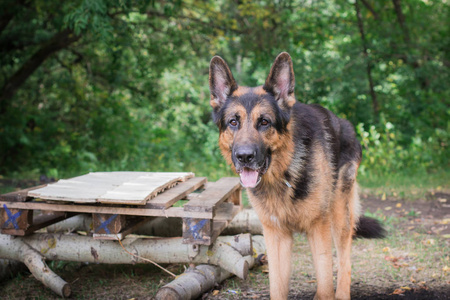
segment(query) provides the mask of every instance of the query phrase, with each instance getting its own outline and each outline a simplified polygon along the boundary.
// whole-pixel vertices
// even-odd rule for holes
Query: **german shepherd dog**
[[[288,53],[280,53],[276,59],[263,86],[247,87],[238,85],[225,61],[217,56],[213,57],[210,64],[209,80],[214,120],[220,131],[219,146],[225,159],[240,176],[241,183],[247,190],[251,204],[262,222],[267,250],[269,265],[270,295],[272,299],[284,299],[288,297],[291,268],[291,256],[294,232],[305,232],[312,251],[317,281],[316,299],[350,299],[351,269],[350,255],[352,237],[379,238],[385,235],[383,227],[376,220],[361,216],[356,177],[362,154],[360,145],[350,122],[339,118],[328,110],[318,105],[307,105],[296,101],[294,94],[294,76],[292,60]],[[332,256],[332,238],[337,249],[338,269],[336,294],[333,285]]]

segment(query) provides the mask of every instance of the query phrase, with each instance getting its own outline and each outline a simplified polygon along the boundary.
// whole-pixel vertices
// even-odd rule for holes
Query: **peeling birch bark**
[[[38,253],[34,249],[30,248],[27,244],[23,243],[23,244],[20,248],[19,252],[23,262],[28,268],[35,278],[40,281],[61,297],[69,297],[71,293],[70,285],[52,271],[47,265],[44,258]]]
[[[43,276],[35,270],[33,273],[33,265],[39,265],[42,270],[49,270],[42,259],[114,264],[131,264],[148,262],[125,252],[117,241],[94,240],[90,237],[75,235],[51,234],[36,234],[30,236],[22,237],[16,237],[0,234],[0,258],[16,260],[23,262],[29,267],[35,277],[50,287],[55,280],[48,281],[49,276]],[[212,247],[198,245],[198,250],[195,256],[190,255],[190,245],[182,244],[182,237],[178,238],[127,239],[123,241],[124,247],[130,252],[136,255],[153,261],[157,263],[176,263],[211,264],[216,265],[241,278],[245,279],[248,275],[249,261],[226,241],[222,243],[222,237],[219,237]],[[31,248],[37,256],[39,252],[42,258],[40,264],[38,259],[31,254]],[[252,251],[242,246],[245,252]],[[26,257],[33,260],[27,263]]]
[[[171,282],[159,289],[155,297],[158,300],[180,300],[195,299],[199,297],[204,293],[209,291],[217,284],[234,275],[219,267],[210,265],[200,265],[194,268],[190,268]],[[253,247],[252,250],[253,255],[246,256],[246,258],[249,262],[249,266],[252,267],[256,265],[256,259],[259,255],[265,253],[265,244],[262,236],[255,236],[251,238]]]

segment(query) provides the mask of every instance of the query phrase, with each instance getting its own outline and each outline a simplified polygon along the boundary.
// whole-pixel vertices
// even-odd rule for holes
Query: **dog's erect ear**
[[[218,56],[214,56],[210,62],[209,77],[209,83],[210,87],[211,99],[210,103],[213,108],[219,107],[223,105],[228,97],[238,88],[237,84],[227,64],[222,58]]]
[[[277,56],[263,87],[266,91],[274,95],[277,101],[281,107],[292,107],[295,103],[294,89],[295,85],[295,80],[292,61],[290,55],[286,52],[282,52]]]

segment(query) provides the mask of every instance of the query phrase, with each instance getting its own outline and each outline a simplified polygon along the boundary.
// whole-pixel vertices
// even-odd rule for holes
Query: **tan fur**
[[[239,97],[249,92],[250,88],[248,87],[243,86],[239,86],[232,94],[232,96],[237,97]]]
[[[252,88],[252,91],[251,92],[257,95],[265,95],[267,93],[263,88],[263,86],[260,86]]]
[[[356,181],[346,193],[341,192],[346,171],[356,175],[357,166],[345,166],[341,168],[336,187],[334,192],[329,184],[333,180],[331,167],[324,151],[320,145],[313,145],[311,152],[313,156],[312,160],[317,162],[312,175],[316,188],[310,192],[307,198],[297,202],[282,199],[290,199],[293,193],[292,189],[284,189],[283,175],[291,163],[294,149],[291,133],[293,124],[288,125],[288,133],[280,135],[273,129],[257,137],[258,133],[253,124],[263,112],[267,113],[266,107],[256,107],[244,123],[246,130],[242,131],[239,137],[228,131],[224,131],[220,136],[219,145],[227,161],[231,164],[231,144],[237,139],[261,138],[264,142],[273,146],[271,166],[268,171],[262,178],[262,184],[273,187],[265,194],[264,202],[259,199],[255,199],[252,193],[248,193],[249,198],[263,225],[269,259],[271,299],[287,299],[291,270],[292,232],[306,232],[311,248],[315,267],[318,287],[315,299],[334,299],[332,272],[332,256],[331,247],[333,239],[337,248],[338,258],[338,275],[336,295],[336,299],[349,299],[351,274],[350,255],[351,242],[355,224],[359,214]],[[243,108],[239,110],[241,118],[246,115]]]

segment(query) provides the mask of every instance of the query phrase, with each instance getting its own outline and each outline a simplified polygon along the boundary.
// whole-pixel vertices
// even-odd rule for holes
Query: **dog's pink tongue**
[[[258,177],[259,175],[258,171],[253,170],[248,168],[244,168],[242,172],[240,174],[241,182],[243,186],[249,188],[253,188],[257,185],[258,181]]]

